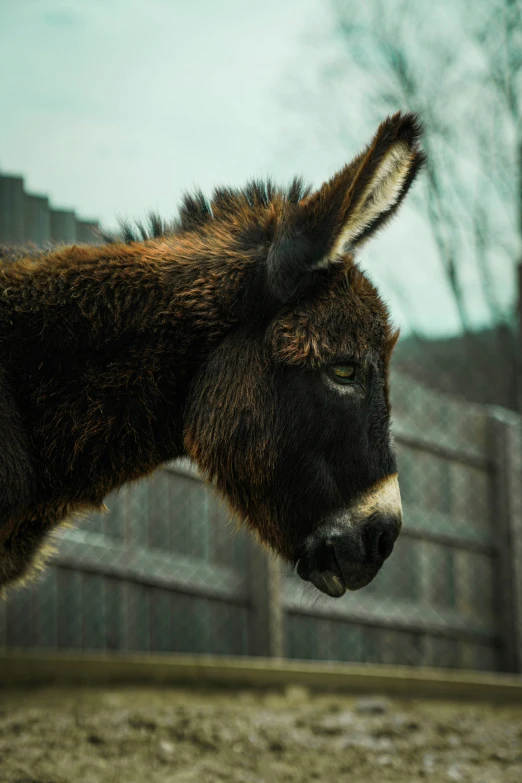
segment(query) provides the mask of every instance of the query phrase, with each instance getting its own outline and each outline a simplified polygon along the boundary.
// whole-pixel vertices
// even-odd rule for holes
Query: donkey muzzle
[[[402,525],[402,514],[397,476],[395,473],[372,487],[350,507],[314,533],[305,543],[304,551],[297,564],[297,573],[303,579],[310,582],[321,591],[332,597],[341,597],[347,590],[357,590],[367,585],[376,575],[385,561],[391,554]]]

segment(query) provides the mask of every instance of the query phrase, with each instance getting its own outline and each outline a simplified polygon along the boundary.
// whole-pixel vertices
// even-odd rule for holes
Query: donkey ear
[[[425,159],[419,145],[422,129],[417,115],[397,113],[383,122],[379,127],[372,141],[365,150],[314,193],[296,205],[289,205],[289,212],[284,217],[269,260],[272,287],[281,297],[303,284],[308,272],[334,263],[343,252],[352,251],[381,227],[397,210]]]
[[[424,153],[418,147],[423,128],[415,114],[403,114],[399,112],[385,120],[379,127],[370,145],[356,158],[313,194],[306,205],[310,222],[318,226],[323,220],[332,226],[331,244],[322,261],[333,260],[344,251],[353,250],[379,229],[396,211],[409,189],[425,159]]]

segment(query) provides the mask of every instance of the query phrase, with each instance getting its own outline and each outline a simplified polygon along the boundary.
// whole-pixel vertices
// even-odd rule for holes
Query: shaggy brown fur
[[[395,212],[422,162],[416,117],[397,114],[382,124],[370,146],[314,194],[296,181],[286,190],[255,181],[243,190],[217,189],[210,203],[200,194],[185,199],[178,221],[169,228],[156,219],[137,236],[126,226],[127,245],[117,242],[98,247],[74,246],[0,265],[0,585],[14,583],[30,573],[49,531],[76,513],[99,508],[109,491],[148,474],[166,461],[188,454],[224,495],[235,512],[278,552],[295,563],[303,542],[326,518],[396,468],[389,436],[387,365],[396,337],[379,294],[355,264],[352,251]],[[356,364],[361,381],[349,401],[325,390],[324,374],[333,363]]]

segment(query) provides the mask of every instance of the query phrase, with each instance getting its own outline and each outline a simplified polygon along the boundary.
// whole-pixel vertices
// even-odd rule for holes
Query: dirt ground
[[[283,692],[264,693],[132,688],[102,689],[91,688],[0,691],[0,783],[271,783],[321,781],[360,783],[416,783],[423,782],[522,783],[522,706],[501,706],[390,700],[378,696],[350,698],[332,695],[313,695],[296,685]]]

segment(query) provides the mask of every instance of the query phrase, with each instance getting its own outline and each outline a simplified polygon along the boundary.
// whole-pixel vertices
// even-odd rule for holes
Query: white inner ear
[[[354,244],[357,238],[376,217],[389,209],[396,203],[403,189],[404,184],[411,166],[411,160],[409,148],[405,142],[399,142],[389,150],[376,170],[365,191],[350,213],[346,224],[328,257],[321,262],[323,264],[335,261],[336,257],[342,253],[344,248]]]

